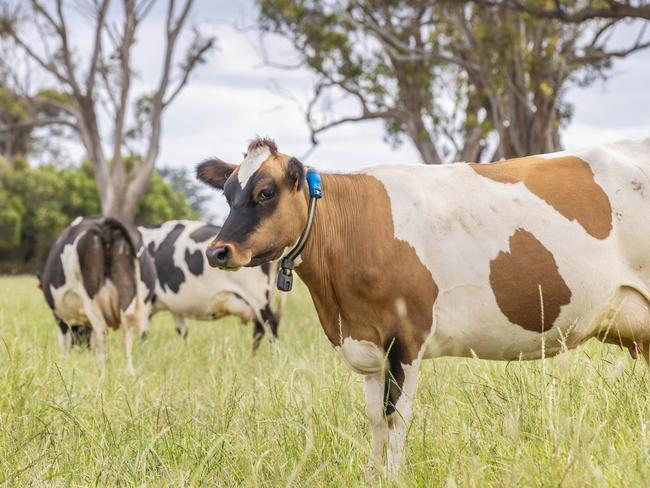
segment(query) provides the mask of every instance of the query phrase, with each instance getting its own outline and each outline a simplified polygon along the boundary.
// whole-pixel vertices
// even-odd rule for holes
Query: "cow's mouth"
[[[249,267],[253,267],[261,265],[275,259],[277,252],[276,250],[268,250],[257,255],[252,258],[250,262],[245,266]]]

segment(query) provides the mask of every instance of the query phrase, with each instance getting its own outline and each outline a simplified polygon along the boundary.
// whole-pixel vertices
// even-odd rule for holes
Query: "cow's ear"
[[[305,177],[305,172],[304,165],[296,158],[292,157],[287,164],[286,173],[287,177],[291,183],[294,191],[301,191]]]
[[[223,190],[226,181],[232,173],[239,165],[231,164],[215,158],[207,160],[197,166],[196,175],[199,180],[210,185],[215,188]]]

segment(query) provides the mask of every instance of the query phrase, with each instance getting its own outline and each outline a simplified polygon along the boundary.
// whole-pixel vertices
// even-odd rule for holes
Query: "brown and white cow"
[[[46,301],[52,310],[59,327],[61,348],[64,354],[68,353],[75,338],[82,344],[90,339],[90,334],[81,334],[80,330],[91,328],[97,357],[104,364],[106,352],[105,342],[108,328],[123,329],[128,370],[133,373],[131,354],[133,330],[141,337],[146,333],[155,290],[156,272],[153,261],[144,246],[139,231],[110,217],[78,217],[61,234],[51,248],[43,272],[39,277]]]
[[[318,203],[313,229],[295,269],[308,287],[326,335],[352,369],[365,376],[366,405],[372,429],[372,462],[383,465],[387,442],[388,470],[394,473],[400,466],[421,360],[444,356],[474,357],[496,360],[536,359],[573,348],[591,338],[626,346],[635,357],[637,353],[650,360],[650,139],[640,142],[623,142],[573,153],[558,153],[485,164],[457,164],[445,166],[380,166],[345,175],[322,174],[323,199]],[[296,159],[279,152],[272,140],[253,140],[240,166],[217,160],[206,161],[198,167],[198,178],[223,190],[232,210],[207,254],[211,264],[230,269],[256,265],[281,257],[300,235],[306,222],[308,199],[304,166]]]

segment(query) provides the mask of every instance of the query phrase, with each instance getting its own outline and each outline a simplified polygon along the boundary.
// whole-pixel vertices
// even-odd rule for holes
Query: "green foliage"
[[[137,224],[158,223],[168,220],[186,218],[190,219],[194,218],[198,218],[198,213],[191,208],[183,193],[176,192],[166,180],[157,172],[153,174],[147,191],[139,201],[136,210],[136,216],[135,220]]]
[[[197,214],[202,214],[205,209],[205,204],[211,200],[212,196],[211,192],[207,190],[206,186],[199,183],[193,174],[189,174],[184,169],[167,167],[169,168],[161,168],[157,171],[169,184],[174,192],[179,193],[184,195],[187,202],[190,206],[193,212]]]
[[[0,111],[5,114],[9,118],[15,121],[21,121],[27,119],[29,115],[27,108],[23,100],[14,94],[4,86],[0,86]]]
[[[81,167],[64,167],[49,165],[32,168],[20,160],[9,162],[2,160],[0,164],[0,247],[8,257],[25,261],[41,261],[51,243],[70,222],[79,215],[99,215],[101,210],[97,187],[90,164],[85,162]],[[198,213],[192,210],[184,195],[173,190],[160,174],[154,173],[148,190],[138,204],[136,218],[138,224],[155,223],[178,218],[198,218]]]
[[[20,242],[21,228],[22,219],[21,218],[21,209],[15,200],[4,188],[0,187],[0,248],[5,248],[18,246]]]

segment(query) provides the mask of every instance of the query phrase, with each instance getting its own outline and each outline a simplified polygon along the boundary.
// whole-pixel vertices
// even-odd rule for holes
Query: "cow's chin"
[[[248,267],[253,267],[261,265],[277,259],[281,256],[283,250],[276,250],[268,250],[258,254],[252,258],[250,262],[244,266]]]
[[[227,267],[219,267],[220,270],[230,272],[234,272],[238,271],[243,267],[241,266],[231,266]],[[248,266],[247,264],[246,266]]]

